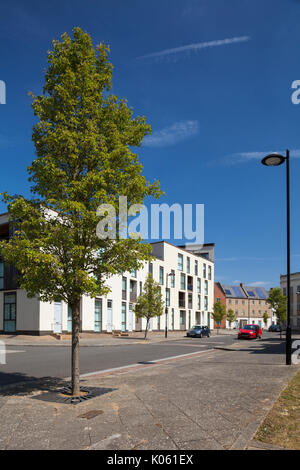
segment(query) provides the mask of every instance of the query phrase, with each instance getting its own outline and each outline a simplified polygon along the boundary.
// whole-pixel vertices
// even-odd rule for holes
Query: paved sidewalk
[[[187,336],[185,331],[170,331],[169,330],[167,340],[164,335],[166,333],[162,332],[152,332],[148,333],[146,341],[144,339],[144,332],[133,332],[128,335],[130,336],[115,337],[109,334],[89,333],[81,333],[80,338],[80,346],[117,346],[126,344],[149,343],[154,343],[162,341],[170,341],[179,340]],[[50,335],[40,336],[16,335],[0,335],[0,340],[9,346],[70,346],[71,342],[71,339],[65,339],[59,340]],[[236,330],[224,330],[219,332],[219,336],[226,334],[227,335],[237,335]],[[212,330],[212,336],[218,335],[216,331]]]
[[[54,379],[49,379],[39,384],[20,385],[14,389],[0,389],[0,449],[129,449],[133,450],[190,449],[236,449],[255,448],[251,440],[258,426],[280,393],[297,370],[297,366],[286,367],[281,340],[273,339],[252,343],[242,341],[236,351],[210,351],[176,360],[145,364],[143,368],[123,370],[82,378],[82,385],[101,388],[103,395],[77,405],[53,403],[41,400],[43,396],[41,390],[50,390],[65,383]],[[89,411],[99,412],[89,419],[81,416]]]

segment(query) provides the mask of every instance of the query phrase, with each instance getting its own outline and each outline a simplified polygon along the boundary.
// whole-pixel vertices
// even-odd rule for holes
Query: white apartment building
[[[143,288],[148,272],[152,272],[154,278],[161,286],[163,296],[168,313],[151,320],[150,329],[155,330],[164,330],[167,321],[168,330],[186,330],[194,324],[199,323],[212,327],[211,314],[213,307],[214,285],[214,265],[211,256],[207,256],[205,245],[192,252],[164,241],[152,243],[154,259],[151,263],[145,263],[142,269],[114,276],[108,279],[107,284],[110,288],[110,294],[95,299],[83,295],[81,302],[81,332],[107,332],[120,331],[125,332],[140,331],[145,328],[145,321],[135,319],[134,310],[134,305]],[[38,297],[29,300],[25,291],[18,288],[15,269],[6,265],[0,257],[0,333],[33,334],[42,335],[47,334],[72,332],[72,319],[70,309],[65,302],[41,302]],[[0,239],[9,238],[9,228],[8,215],[0,215]],[[210,252],[213,245],[209,244]]]
[[[300,272],[290,274],[290,293],[291,323],[291,327],[295,329],[300,329]],[[287,275],[280,275],[280,286],[285,296],[287,295]]]

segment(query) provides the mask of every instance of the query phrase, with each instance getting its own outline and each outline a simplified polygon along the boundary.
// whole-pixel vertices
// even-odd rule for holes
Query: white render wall
[[[291,273],[290,278],[291,296],[290,294],[291,310],[291,324],[292,328],[300,329],[300,273],[298,272],[296,273]],[[281,289],[285,289],[285,296],[287,293],[287,275],[280,275],[280,285]],[[299,294],[296,293],[299,292]]]
[[[214,264],[210,261],[166,242],[159,242],[152,245],[155,258],[152,262],[153,276],[156,281],[160,282],[160,267],[163,267],[163,275],[162,294],[165,302],[166,296],[166,286],[170,291],[170,304],[168,308],[168,329],[184,330],[197,323],[209,325],[209,316],[213,310],[214,288]],[[135,300],[130,297],[130,281],[136,282],[137,296],[139,296],[149,271],[149,265],[147,261],[142,269],[136,272],[136,277],[127,272],[122,275],[114,276],[108,279],[107,284],[111,290],[106,296],[99,297],[102,302],[102,331],[106,333],[108,324],[107,309],[108,301],[112,301],[112,330],[122,331],[122,303],[126,308],[126,320],[125,331],[131,331],[145,329],[145,319],[136,324],[134,312],[130,321],[130,306],[133,310]],[[26,292],[19,289],[17,293],[17,331],[34,331],[38,333],[52,333],[54,328],[54,303],[42,302],[37,298],[27,299]],[[95,331],[95,300],[87,296],[83,296],[81,303],[81,319],[82,331],[91,332]],[[68,305],[62,301],[61,306],[61,332],[68,332]],[[150,322],[150,329],[157,330],[165,330],[166,318],[165,312],[159,319],[155,318]],[[0,292],[0,325],[3,325],[3,292]],[[185,307],[179,307],[178,297],[180,292],[185,293]],[[126,299],[122,297],[122,280],[123,276],[127,280]],[[185,291],[181,290],[180,280],[181,274],[185,274],[186,280]],[[178,270],[178,254],[183,255],[183,271]],[[167,276],[173,269],[175,273],[175,287],[171,287],[171,276]],[[193,291],[189,291],[187,287],[187,275],[193,282]],[[201,293],[197,293],[197,278],[201,279]],[[192,293],[192,307],[188,307],[188,293]],[[187,273],[187,258],[190,258],[190,273]],[[195,261],[198,261],[198,275],[195,274]],[[203,264],[206,264],[206,279],[203,276]],[[208,291],[206,296],[204,291],[205,285],[205,279],[208,285]],[[211,279],[208,279],[208,266],[211,266]],[[200,310],[198,306],[198,294],[201,300]],[[204,300],[207,296],[207,308],[205,308]],[[213,321],[210,317],[210,327],[214,326]]]

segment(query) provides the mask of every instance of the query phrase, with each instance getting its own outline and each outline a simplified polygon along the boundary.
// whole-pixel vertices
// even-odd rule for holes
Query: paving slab
[[[85,377],[82,383],[85,387],[111,388],[110,392],[77,405],[53,403],[35,399],[36,395],[42,396],[39,386],[45,390],[60,388],[63,381],[49,380],[47,384],[24,384],[15,389],[0,389],[0,449],[35,449],[142,450],[239,449],[254,448],[256,444],[252,440],[254,433],[280,393],[299,368],[295,365],[287,367],[281,345],[265,340],[256,345],[243,344],[239,351],[216,351],[145,367],[134,370],[130,369],[119,374],[115,373]],[[84,413],[102,411],[90,419],[81,418]]]

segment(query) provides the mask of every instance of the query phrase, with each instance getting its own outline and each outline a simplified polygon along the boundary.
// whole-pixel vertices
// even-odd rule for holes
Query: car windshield
[[[194,329],[202,329],[203,327],[199,325],[195,325],[191,328]]]
[[[246,325],[242,328],[248,330],[252,330],[256,329],[256,325]]]

